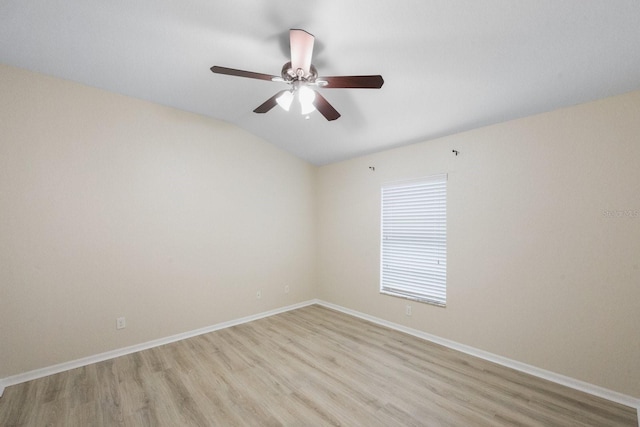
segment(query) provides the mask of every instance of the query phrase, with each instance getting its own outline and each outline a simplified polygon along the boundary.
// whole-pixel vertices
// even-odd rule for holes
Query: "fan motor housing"
[[[317,70],[313,64],[310,65],[309,73],[305,73],[303,69],[293,70],[291,62],[288,62],[283,65],[281,73],[282,78],[287,82],[302,81],[311,83],[315,82],[315,81],[318,76]]]

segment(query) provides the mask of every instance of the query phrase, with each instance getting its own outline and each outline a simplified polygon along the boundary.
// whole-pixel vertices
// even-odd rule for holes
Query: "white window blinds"
[[[381,292],[444,306],[446,302],[446,192],[447,174],[441,174],[415,181],[383,185],[382,190],[382,210],[381,221],[382,231],[381,254]]]

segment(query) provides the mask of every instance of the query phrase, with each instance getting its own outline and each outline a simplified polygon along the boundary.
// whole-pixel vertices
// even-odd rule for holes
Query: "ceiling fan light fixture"
[[[341,115],[320,93],[315,91],[312,87],[331,88],[351,88],[380,89],[384,82],[381,75],[369,75],[318,77],[317,69],[311,62],[315,37],[311,34],[301,29],[290,29],[290,40],[291,60],[283,65],[280,76],[265,74],[219,66],[213,66],[209,69],[214,73],[289,84],[291,89],[278,92],[253,110],[256,114],[265,114],[277,105],[288,112],[295,98],[295,109],[297,113],[300,104],[300,113],[308,118],[310,113],[317,110],[326,120],[331,121],[338,119]]]
[[[289,111],[294,98],[292,91],[284,91],[280,96],[276,98],[276,101],[281,108],[288,112]]]

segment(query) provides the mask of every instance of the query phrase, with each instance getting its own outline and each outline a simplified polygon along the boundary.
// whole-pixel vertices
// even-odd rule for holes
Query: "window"
[[[447,174],[441,174],[414,181],[390,184],[382,186],[381,243],[381,279],[380,292],[443,306],[446,306],[446,192]]]

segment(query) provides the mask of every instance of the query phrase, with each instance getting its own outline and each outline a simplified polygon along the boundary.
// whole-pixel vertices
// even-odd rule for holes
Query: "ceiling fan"
[[[281,76],[277,76],[217,66],[211,67],[211,71],[215,73],[278,82],[288,83],[292,87],[277,93],[255,109],[254,113],[265,113],[271,110],[277,104],[288,112],[295,100],[300,107],[300,112],[305,116],[317,109],[329,122],[338,118],[340,114],[315,88],[354,88],[377,89],[381,88],[384,82],[381,75],[346,76],[318,77],[318,73],[311,61],[315,39],[313,35],[301,29],[290,29],[290,41],[291,61],[284,64],[281,71]]]

